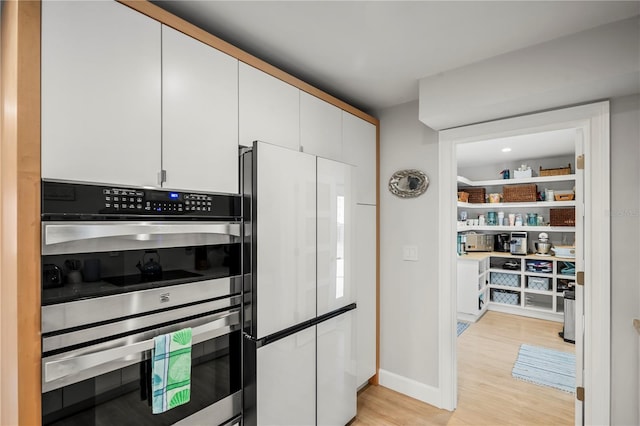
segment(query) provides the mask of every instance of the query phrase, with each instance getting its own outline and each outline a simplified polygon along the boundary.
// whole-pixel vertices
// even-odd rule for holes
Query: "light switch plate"
[[[408,261],[418,261],[418,250],[417,246],[413,245],[406,245],[408,246],[403,246],[403,260]]]

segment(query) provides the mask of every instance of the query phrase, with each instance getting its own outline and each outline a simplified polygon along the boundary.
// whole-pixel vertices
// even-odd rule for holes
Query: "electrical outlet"
[[[403,246],[403,260],[408,261],[418,261],[418,250],[417,246],[413,245]]]

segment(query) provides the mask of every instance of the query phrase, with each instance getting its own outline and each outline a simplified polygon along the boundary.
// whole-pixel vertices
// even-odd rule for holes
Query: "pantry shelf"
[[[570,201],[549,201],[527,202],[492,203],[476,203],[458,202],[457,205],[459,208],[476,209],[502,209],[525,208],[542,208],[571,207],[575,207],[576,203],[574,199]]]
[[[569,175],[561,175],[537,177],[513,179],[502,179],[490,180],[474,181],[461,176],[457,176],[457,183],[473,187],[480,186],[488,186],[509,185],[516,184],[539,183],[572,181],[576,180],[576,174],[571,174]]]

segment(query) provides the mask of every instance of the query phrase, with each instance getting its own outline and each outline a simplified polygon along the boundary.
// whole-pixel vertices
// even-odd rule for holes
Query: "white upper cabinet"
[[[162,26],[162,167],[166,172],[166,182],[162,185],[166,188],[235,193],[239,192],[238,161],[238,60],[167,26]]]
[[[116,2],[69,2],[47,1],[42,3],[42,178],[61,179],[132,185],[158,186],[157,174],[160,169],[161,155],[159,147],[161,127],[161,68],[160,23]]]
[[[259,140],[295,150],[299,150],[300,132],[300,93],[299,89],[247,64],[240,62],[239,67],[239,144],[245,146],[251,146],[253,141]]]
[[[300,143],[304,152],[330,159],[338,161],[342,161],[342,110],[335,106],[305,92],[300,91]]]
[[[356,202],[360,204],[376,204],[376,126],[349,113],[343,111],[342,126],[342,143],[343,161],[356,166],[355,191]]]
[[[355,205],[352,193],[352,166],[318,157],[317,162],[317,315],[322,315],[347,305],[356,301],[356,292],[353,284],[352,231],[353,223],[352,216]]]

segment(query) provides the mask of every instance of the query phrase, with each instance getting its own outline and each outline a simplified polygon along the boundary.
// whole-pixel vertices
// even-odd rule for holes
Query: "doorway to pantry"
[[[564,288],[572,277],[585,284],[575,286],[575,318],[576,388],[583,400],[575,399],[575,424],[608,422],[610,406],[595,401],[609,401],[610,295],[609,261],[600,261],[609,258],[609,103],[602,102],[490,122],[442,131],[439,135],[440,197],[441,228],[439,238],[441,252],[439,277],[440,333],[440,389],[443,408],[456,409],[458,392],[456,321],[461,308],[477,320],[487,309],[506,313],[561,322],[564,315]],[[521,251],[509,246],[509,252],[495,253],[483,257],[475,277],[475,292],[463,301],[459,296],[457,238],[461,226],[463,231],[481,233],[508,233],[509,241],[519,240]],[[481,205],[459,204],[457,194],[459,184],[469,188],[485,188],[486,197],[500,193],[506,198],[493,205]],[[524,256],[534,249],[533,240],[541,241],[540,234],[544,231],[558,250],[575,243],[572,262],[558,256]],[[526,167],[508,184],[521,184],[516,195],[503,190],[500,171],[509,167],[511,173],[522,165],[522,160],[528,161],[533,170],[530,178]],[[499,160],[504,147],[515,151],[517,139],[530,151],[514,158],[507,164]],[[562,167],[565,160],[572,165],[572,176],[557,175],[538,177],[540,170]],[[577,194],[575,200],[540,200],[543,193],[551,198],[545,189]],[[464,150],[472,151],[470,157],[478,162],[483,156],[493,158],[493,164],[465,164]],[[567,145],[556,142],[545,146],[540,140],[561,136],[570,140]],[[566,212],[555,211],[575,209],[575,222],[565,227]],[[466,222],[459,224],[461,210],[467,212]],[[513,271],[501,270],[508,261]],[[490,146],[501,151],[487,155]],[[505,212],[500,226],[498,211]],[[498,145],[511,140],[514,146]],[[484,281],[492,272],[501,273]],[[466,173],[465,179],[459,179],[460,171]],[[549,151],[550,155],[539,154],[543,150]],[[573,151],[568,153],[566,147],[571,145]],[[551,151],[564,145],[564,150]]]

